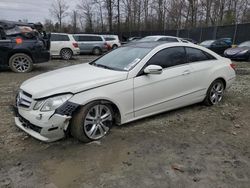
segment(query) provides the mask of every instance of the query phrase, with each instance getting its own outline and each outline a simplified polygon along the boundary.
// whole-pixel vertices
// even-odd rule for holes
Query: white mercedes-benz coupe
[[[207,105],[213,105],[219,103],[222,99],[225,90],[230,87],[235,79],[235,67],[229,59],[224,58],[205,48],[189,43],[169,43],[150,42],[146,43],[132,43],[116,49],[92,62],[60,69],[37,76],[26,81],[22,84],[16,99],[16,113],[15,122],[17,126],[30,135],[42,141],[51,142],[62,138],[69,133],[81,141],[88,142],[102,138],[106,135],[114,124],[118,125],[159,113],[196,103],[203,102]]]

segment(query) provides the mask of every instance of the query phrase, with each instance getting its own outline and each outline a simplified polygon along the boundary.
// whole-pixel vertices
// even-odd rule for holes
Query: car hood
[[[127,72],[120,71],[116,71],[93,66],[88,64],[82,64],[80,65],[71,66],[69,67],[60,69],[39,75],[30,79],[26,81],[21,85],[20,89],[32,95],[34,99],[42,98],[61,93],[75,93],[79,92],[104,85],[109,84],[127,79]]]
[[[250,50],[250,48],[248,47],[238,47],[234,48],[231,48],[226,50],[225,53],[226,54],[230,55],[234,55],[239,53],[245,50]]]

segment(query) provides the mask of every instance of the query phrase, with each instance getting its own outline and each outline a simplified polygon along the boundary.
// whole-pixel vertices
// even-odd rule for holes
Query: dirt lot
[[[40,142],[30,137],[22,131],[15,127],[11,107],[12,101],[18,87],[23,81],[35,75],[62,67],[88,61],[94,58],[90,56],[82,56],[78,59],[68,61],[54,60],[48,63],[37,66],[32,73],[24,74],[16,74],[6,70],[0,72],[0,187],[32,187],[63,188],[80,187],[84,188],[107,187],[141,188],[168,187],[194,187],[249,188],[250,182],[250,63],[238,62],[237,75],[237,81],[226,94],[224,100],[218,106],[208,107],[199,104],[144,119],[125,125],[113,128],[110,134],[101,141],[85,144],[80,143],[73,138],[69,138],[50,144]]]

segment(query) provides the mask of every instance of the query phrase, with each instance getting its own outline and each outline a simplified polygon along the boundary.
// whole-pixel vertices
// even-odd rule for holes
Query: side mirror
[[[161,74],[163,69],[161,66],[157,65],[151,65],[147,66],[144,70],[144,73],[147,74]]]

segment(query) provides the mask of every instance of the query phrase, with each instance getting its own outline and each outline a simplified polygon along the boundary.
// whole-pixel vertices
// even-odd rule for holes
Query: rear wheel
[[[62,49],[60,53],[61,58],[65,60],[68,60],[72,58],[73,52],[69,49]]]
[[[101,55],[102,52],[100,48],[96,47],[95,47],[92,52],[94,55]]]
[[[113,124],[113,111],[111,105],[98,102],[94,102],[82,107],[72,119],[71,124],[71,128],[70,126],[71,133],[74,137],[83,142],[89,142],[103,138],[110,130]]]
[[[222,100],[224,93],[225,86],[224,82],[220,79],[218,79],[214,81],[210,86],[207,92],[207,93],[206,97],[204,101],[205,105],[209,106],[217,104]]]
[[[118,48],[118,47],[115,43],[112,47],[112,49],[114,49]]]
[[[9,67],[10,67],[12,71],[19,73],[23,73],[30,72],[33,68],[33,62],[30,56],[27,55],[23,53],[18,53],[11,56],[11,58],[9,60]]]

